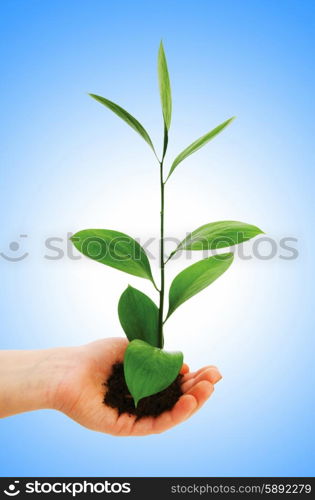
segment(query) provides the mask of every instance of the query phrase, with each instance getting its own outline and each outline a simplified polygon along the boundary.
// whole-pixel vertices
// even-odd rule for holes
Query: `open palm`
[[[124,352],[128,344],[128,340],[121,338],[109,338],[75,348],[70,348],[68,356],[69,360],[58,384],[58,388],[56,392],[56,409],[60,410],[80,424],[90,429],[118,436],[141,436],[163,432],[187,419],[200,408],[213,392],[215,383],[221,379],[221,375],[215,367],[209,366],[202,368],[196,372],[190,373],[187,365],[183,365],[182,370],[183,377],[182,386],[183,394],[172,409],[156,417],[144,417],[137,421],[135,416],[124,413],[119,416],[116,410],[103,404],[105,388],[104,383],[110,375],[113,364],[123,360]]]

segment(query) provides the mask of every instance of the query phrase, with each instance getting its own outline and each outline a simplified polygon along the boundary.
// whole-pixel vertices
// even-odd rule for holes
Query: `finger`
[[[216,366],[212,365],[207,365],[196,372],[195,375],[198,375],[206,370],[210,369],[211,370],[213,375],[213,379],[212,383],[217,383],[222,377],[221,373],[220,372]]]
[[[155,433],[160,433],[169,429],[187,419],[197,408],[197,401],[192,395],[183,395],[176,403],[172,410],[165,412],[156,418],[151,418],[149,417],[136,422],[135,423],[131,434],[139,436]]]
[[[154,419],[153,417],[143,417],[139,420],[135,420],[134,424],[131,431],[130,435],[135,436],[143,436],[148,435],[153,433],[153,429]]]
[[[212,366],[206,366],[195,372],[192,372],[185,374],[182,380],[182,384],[183,384],[189,380],[196,379],[202,375],[203,373],[207,373],[209,369],[211,376],[211,383],[215,384],[216,383],[222,378],[222,376],[216,367]]]
[[[214,390],[214,385],[209,382],[205,380],[203,380],[194,385],[188,392],[187,394],[191,395],[195,398],[197,402],[197,406],[196,410],[201,408],[201,407],[211,395],[212,394]]]
[[[152,432],[156,433],[160,433],[166,431],[174,426],[179,424],[188,418],[197,408],[197,401],[193,396],[189,395],[182,395],[175,405],[170,411],[164,413],[157,418],[155,420],[152,428]]]
[[[120,436],[129,436],[132,432],[133,428],[135,424],[135,416],[127,413],[122,413],[118,418],[115,425],[115,435]]]
[[[173,425],[177,425],[187,419],[197,408],[196,399],[191,395],[182,395],[171,411],[172,419],[173,421]]]
[[[220,373],[215,369],[212,367],[211,367],[204,369],[199,375],[186,379],[182,384],[182,389],[185,394],[193,385],[202,380],[204,380],[208,381],[213,384],[215,384],[221,377]]]
[[[180,371],[181,374],[184,375],[188,373],[189,373],[189,366],[185,363],[184,363]]]
[[[217,369],[217,368],[213,366],[209,365],[207,365],[194,372],[190,372],[186,374],[185,375],[185,381],[187,378],[187,380],[189,379],[197,376],[204,371],[210,368],[218,370]]]

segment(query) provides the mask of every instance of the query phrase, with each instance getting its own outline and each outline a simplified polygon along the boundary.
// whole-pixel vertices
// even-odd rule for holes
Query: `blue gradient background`
[[[232,219],[255,223],[277,242],[284,236],[298,237],[299,258],[291,261],[280,259],[280,249],[272,260],[236,260],[232,268],[212,287],[187,303],[170,320],[166,330],[167,348],[180,348],[193,369],[209,363],[219,366],[224,376],[207,405],[188,422],[162,435],[140,438],[117,438],[88,431],[57,412],[43,411],[8,418],[0,422],[0,475],[147,476],[298,476],[314,474],[314,224],[314,2],[305,0],[179,1],[5,1],[1,2],[1,216],[0,251],[14,257],[20,253],[10,251],[9,243],[17,240],[30,257],[13,264],[0,257],[1,281],[1,348],[33,348],[84,343],[105,336],[122,335],[115,308],[120,294],[128,282],[152,294],[149,284],[86,260],[74,261],[66,257],[58,261],[44,259],[44,240],[49,236],[61,237],[64,250],[67,232],[91,226],[114,228],[145,239],[156,234],[158,226],[157,168],[148,147],[133,131],[86,96],[86,92],[97,92],[122,104],[144,124],[157,144],[161,144],[162,123],[156,81],[156,55],[159,39],[163,37],[169,63],[174,101],[169,160],[190,142],[230,116],[237,115],[235,123],[206,148],[182,164],[169,182],[167,234],[181,238],[185,232],[211,220]],[[186,264],[183,260],[170,264],[170,277]],[[23,241],[18,235],[28,233]]]

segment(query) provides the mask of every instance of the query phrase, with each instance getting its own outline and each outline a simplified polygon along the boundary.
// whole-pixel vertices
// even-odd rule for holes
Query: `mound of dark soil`
[[[105,383],[107,390],[104,399],[104,404],[117,409],[119,415],[123,413],[126,413],[137,416],[137,420],[143,417],[147,417],[149,416],[156,417],[166,411],[171,409],[182,395],[181,384],[182,375],[180,373],[171,385],[162,391],[154,395],[144,398],[139,401],[137,408],[135,408],[133,399],[126,384],[124,376],[123,363],[115,363],[113,367],[111,375]]]

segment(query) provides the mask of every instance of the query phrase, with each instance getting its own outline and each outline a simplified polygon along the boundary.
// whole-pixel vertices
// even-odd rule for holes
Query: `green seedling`
[[[172,111],[171,89],[167,63],[162,42],[158,54],[158,78],[164,126],[164,138],[160,159],[149,135],[142,125],[132,115],[116,104],[98,95],[90,94],[91,97],[112,111],[133,128],[146,142],[153,152],[159,166],[160,208],[160,279],[158,287],[152,275],[150,263],[145,251],[133,238],[121,232],[105,229],[86,229],[78,232],[71,239],[76,248],[87,257],[104,264],[138,277],[149,279],[159,296],[158,305],[150,298],[138,289],[128,286],[121,296],[118,305],[118,311],[120,322],[129,342],[124,359],[124,372],[127,385],[134,399],[135,405],[143,398],[157,393],[168,387],[178,377],[183,361],[182,352],[168,352],[163,349],[164,344],[163,325],[179,306],[212,283],[229,268],[233,260],[233,253],[225,253],[212,256],[191,265],[177,275],[170,286],[168,312],[164,314],[165,290],[165,266],[177,252],[220,249],[230,247],[244,242],[263,232],[258,227],[237,221],[227,221],[211,222],[200,227],[190,233],[166,259],[164,251],[164,194],[166,185],[176,168],[189,156],[205,145],[228,126],[235,117],[228,119],[195,141],[180,153],[171,164],[165,177],[164,172],[164,161],[167,150]]]

